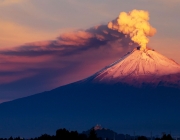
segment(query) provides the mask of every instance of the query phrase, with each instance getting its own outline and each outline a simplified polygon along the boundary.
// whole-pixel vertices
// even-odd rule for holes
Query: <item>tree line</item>
[[[69,131],[64,128],[63,129],[59,129],[56,131],[56,135],[51,135],[53,136],[46,134],[44,134],[38,137],[27,139],[30,140],[104,140],[103,138],[97,137],[96,131],[92,128],[90,131],[89,135],[84,134],[80,134],[76,131]],[[173,140],[172,136],[169,133],[168,135],[164,134],[161,138],[155,138],[155,140]],[[9,138],[0,138],[0,140],[26,140],[26,139],[19,137],[14,137],[16,138],[11,137]],[[144,136],[140,136],[135,139],[136,140],[150,140],[146,137]],[[105,139],[108,140],[112,140],[110,139]]]

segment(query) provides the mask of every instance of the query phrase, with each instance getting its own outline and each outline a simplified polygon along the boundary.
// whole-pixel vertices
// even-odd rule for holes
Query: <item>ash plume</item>
[[[133,39],[126,35],[127,33],[123,32],[119,32],[120,25],[118,25],[118,20],[112,22],[113,26],[109,28],[110,23],[108,24],[95,26],[84,30],[80,29],[75,31],[63,33],[53,40],[43,41],[30,43],[22,45],[22,46],[5,49],[0,49],[0,61],[1,65],[0,70],[0,91],[4,92],[9,99],[13,91],[17,91],[16,96],[23,97],[26,90],[29,89],[29,93],[25,93],[28,95],[33,92],[37,92],[51,89],[56,87],[62,85],[82,79],[86,77],[94,72],[118,59],[125,54],[130,51],[139,45],[131,40]],[[144,32],[150,36],[152,35],[153,29],[152,27],[151,30]],[[119,26],[116,30],[115,25]],[[37,90],[33,88],[38,86]],[[13,89],[8,87],[15,87]]]
[[[141,49],[141,50],[145,50],[148,42],[149,42],[148,36],[149,37],[153,36],[156,32],[156,29],[150,25],[149,20],[149,15],[148,11],[140,10],[136,10],[136,9],[127,13],[125,12],[121,12],[118,17],[118,18],[108,23],[108,28],[115,30],[116,30],[119,32],[130,36],[131,40],[140,45]]]

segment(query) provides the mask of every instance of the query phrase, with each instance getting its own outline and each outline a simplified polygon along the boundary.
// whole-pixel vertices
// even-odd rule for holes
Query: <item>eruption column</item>
[[[136,9],[127,13],[125,12],[121,12],[116,20],[112,21],[108,23],[108,28],[115,30],[117,30],[122,33],[125,34],[129,35],[132,41],[133,41],[141,46],[141,50],[145,50],[146,48],[146,46],[149,41],[148,37],[152,36],[156,33],[156,29],[150,25],[149,20],[149,14],[147,11],[141,10],[136,10]]]

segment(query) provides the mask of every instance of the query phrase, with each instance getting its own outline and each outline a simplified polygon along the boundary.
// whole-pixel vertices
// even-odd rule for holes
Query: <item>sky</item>
[[[157,33],[152,37],[147,45],[160,53],[180,63],[180,39],[180,20],[179,16],[180,10],[180,0],[120,0],[93,0],[89,1],[79,0],[45,0],[41,1],[33,0],[0,0],[0,103],[3,102],[27,96],[49,90],[73,82],[80,80],[89,76],[99,70],[115,61],[137,46],[137,44],[133,43],[130,38],[116,31],[107,28],[108,23],[118,17],[119,13],[124,11],[127,12],[135,9],[148,11],[150,15],[150,24],[157,29]]]

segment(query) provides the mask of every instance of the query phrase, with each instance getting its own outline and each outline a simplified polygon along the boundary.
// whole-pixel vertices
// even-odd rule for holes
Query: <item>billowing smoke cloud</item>
[[[134,42],[140,45],[141,49],[141,50],[145,50],[148,42],[149,42],[148,36],[150,37],[154,35],[156,33],[156,29],[150,25],[149,20],[149,13],[146,11],[140,10],[136,10],[136,9],[127,13],[125,12],[121,12],[116,20],[109,22],[108,27],[108,28],[119,31],[120,32],[124,34],[129,35]]]
[[[6,100],[17,98],[52,89],[59,86],[80,80],[89,76],[95,72],[115,61],[138,45],[137,43],[133,43],[130,37],[126,36],[123,32],[118,32],[118,30],[113,30],[106,25],[100,25],[84,30],[78,30],[66,33],[61,34],[60,36],[53,40],[30,43],[17,47],[5,49],[0,49],[0,89],[1,93],[0,98]]]

